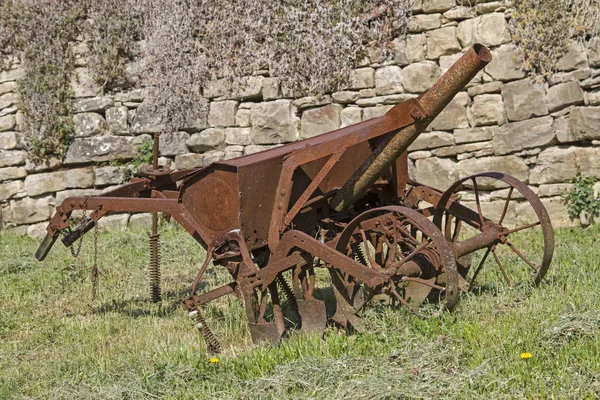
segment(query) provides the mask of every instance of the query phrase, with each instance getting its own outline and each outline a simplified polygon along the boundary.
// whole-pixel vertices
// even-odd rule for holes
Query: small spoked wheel
[[[354,219],[345,229],[337,243],[336,249],[361,263],[367,268],[375,270],[388,277],[386,283],[377,287],[370,287],[341,271],[333,269],[331,271],[334,288],[338,293],[338,303],[342,297],[355,313],[359,312],[369,300],[378,299],[392,303],[400,303],[414,310],[427,298],[432,289],[443,289],[434,283],[438,274],[445,272],[448,276],[448,282],[446,286],[445,303],[446,308],[453,309],[457,301],[458,283],[455,258],[451,247],[437,227],[428,219],[416,210],[398,206],[390,206],[367,211]]]
[[[471,286],[476,280],[480,286],[491,285],[499,280],[509,286],[522,282],[528,282],[535,285],[539,284],[546,274],[551,263],[554,249],[554,238],[553,229],[547,211],[538,196],[526,185],[514,177],[500,173],[491,172],[473,175],[458,181],[444,193],[435,211],[434,222],[438,227],[443,227],[445,236],[452,244],[458,257],[477,251],[480,258],[475,258],[465,277]],[[451,227],[461,226],[460,232]],[[495,268],[488,265],[491,261]],[[454,224],[446,223],[455,220]]]

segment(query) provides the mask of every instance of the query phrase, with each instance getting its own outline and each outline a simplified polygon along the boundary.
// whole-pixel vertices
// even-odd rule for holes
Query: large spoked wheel
[[[458,282],[455,257],[451,247],[437,227],[419,212],[405,207],[391,206],[370,210],[358,216],[346,227],[337,243],[336,249],[363,264],[367,268],[375,270],[389,277],[386,283],[377,287],[369,287],[351,276],[333,268],[330,270],[338,303],[344,300],[346,308],[350,307],[353,313],[357,313],[373,298],[382,295],[390,299],[391,303],[397,302],[415,309],[427,298],[432,289],[443,289],[433,283],[439,273],[446,273],[448,277],[445,296],[445,307],[451,311],[457,302]]]
[[[466,277],[471,286],[477,280],[480,285],[488,285],[500,279],[510,286],[518,282],[528,281],[535,285],[539,284],[546,274],[551,263],[554,249],[554,233],[547,211],[537,195],[523,183],[514,177],[500,173],[490,172],[474,175],[460,180],[447,190],[442,197],[435,212],[434,219],[436,226],[443,227],[446,239],[452,242],[460,257],[464,253],[482,250],[481,258],[473,263]],[[485,268],[486,262],[492,260],[498,268]],[[459,191],[465,189],[460,203],[451,199],[460,198]],[[453,219],[460,221],[460,225],[446,223]],[[463,227],[460,232],[450,226],[458,226]]]

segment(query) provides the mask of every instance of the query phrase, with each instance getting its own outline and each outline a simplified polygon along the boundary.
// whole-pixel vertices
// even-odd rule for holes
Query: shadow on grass
[[[153,303],[150,297],[139,298],[141,297],[118,300],[112,300],[104,303],[99,306],[94,308],[93,312],[96,314],[106,314],[117,313],[125,315],[132,318],[144,317],[149,316],[163,318],[170,317],[178,311],[181,307],[182,302],[185,297],[189,295],[189,288],[183,288],[173,291],[169,291],[162,293],[162,301],[158,303]]]

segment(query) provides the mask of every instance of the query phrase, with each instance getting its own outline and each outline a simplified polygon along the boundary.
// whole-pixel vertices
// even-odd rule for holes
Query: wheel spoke
[[[505,203],[503,211],[498,223],[500,225],[502,225],[502,223],[506,215],[508,209],[509,203],[511,199],[514,188],[514,187],[511,186],[511,187],[508,194],[507,199]]]
[[[488,256],[492,250],[492,247],[489,247],[481,260],[471,280],[469,285],[472,286],[475,280],[484,264]]]
[[[476,200],[476,202],[478,213],[480,220],[480,227],[483,228],[484,222],[484,220],[482,212],[480,200],[478,187],[475,176],[472,179],[474,187],[474,191]]]
[[[418,248],[417,248],[408,255],[398,262],[391,265],[390,268],[395,269],[397,269],[396,270],[416,256],[417,254],[431,243],[430,241],[422,243]]]
[[[498,265],[506,282],[509,287],[511,286],[511,283],[505,271],[495,250],[492,250],[492,252],[496,262]]]
[[[399,231],[403,234],[405,240],[406,239],[410,242],[415,246],[417,246],[421,245],[422,242],[419,241],[414,238],[407,230],[402,227],[399,227],[398,230]],[[407,242],[405,241],[404,241],[405,243]]]
[[[506,243],[511,250],[516,254],[528,265],[529,265],[537,274],[538,270],[534,265],[534,264],[527,259],[513,244],[507,241]]]
[[[539,221],[534,223],[533,223],[520,227],[503,232],[501,233],[504,235],[508,235],[519,231],[528,229],[541,225],[541,221]]]

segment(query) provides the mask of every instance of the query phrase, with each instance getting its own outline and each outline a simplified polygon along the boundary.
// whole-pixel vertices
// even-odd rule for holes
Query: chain
[[[98,289],[99,273],[97,265],[97,254],[98,228],[98,224],[96,220],[94,231],[94,248],[93,255],[92,278],[92,300],[96,300],[98,293]]]
[[[73,245],[72,244],[69,248],[73,257],[76,258],[78,257],[81,251],[83,240],[83,234],[79,237],[79,242],[77,246],[77,249],[75,250]],[[87,208],[88,196],[86,196],[85,199],[83,209],[82,221],[85,221],[87,213]],[[63,236],[67,236],[67,232],[63,231],[62,232]]]

